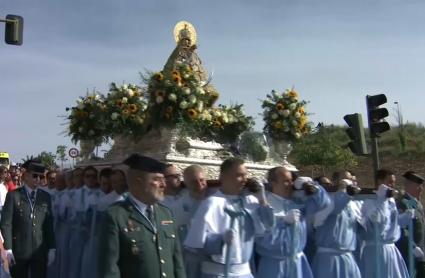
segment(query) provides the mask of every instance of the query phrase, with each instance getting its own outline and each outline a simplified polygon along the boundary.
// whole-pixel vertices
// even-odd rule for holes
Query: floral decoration
[[[88,140],[92,141],[97,145],[107,141],[108,140],[108,136],[106,120],[106,106],[104,101],[105,99],[102,94],[96,92],[92,94],[88,94],[84,97],[78,98],[76,102],[77,105],[73,107],[67,107],[66,110],[71,112],[66,118],[68,126],[67,134],[75,144],[81,140]]]
[[[184,62],[176,62],[176,68],[168,72],[160,72],[150,73],[148,78],[142,77],[143,81],[148,84],[147,88],[149,103],[148,109],[152,128],[174,128],[178,126],[182,131],[193,133],[199,131],[203,123],[203,117],[200,117],[203,113],[208,104],[210,97],[202,88],[203,84],[195,78],[189,65]]]
[[[284,140],[290,142],[297,140],[304,134],[310,131],[311,127],[307,122],[307,113],[305,107],[307,103],[306,101],[299,101],[297,93],[292,89],[287,89],[281,94],[280,94],[273,90],[262,103],[263,114],[262,114],[265,125],[263,129],[266,134],[273,140]]]
[[[243,104],[227,105],[222,105],[220,104],[218,108],[213,108],[205,111],[200,117],[207,122],[206,127],[205,133],[207,138],[211,138],[220,143],[233,143],[237,141],[239,136],[244,132],[253,130],[254,122],[252,117],[245,115],[243,108]]]
[[[118,134],[126,136],[130,135],[139,137],[146,133],[146,125],[147,109],[148,105],[144,97],[144,93],[142,88],[134,84],[122,84],[118,87],[114,82],[109,85],[109,92],[105,101],[107,109],[108,119],[108,130],[110,130],[112,136]]]

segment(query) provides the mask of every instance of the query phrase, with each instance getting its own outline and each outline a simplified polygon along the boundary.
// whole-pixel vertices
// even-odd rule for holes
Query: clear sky
[[[59,115],[65,115],[65,107],[74,105],[77,97],[86,93],[87,87],[106,93],[110,82],[140,83],[138,71],[146,69],[161,70],[175,46],[172,29],[178,21],[185,20],[191,22],[197,30],[199,48],[198,53],[207,72],[214,70],[213,83],[220,92],[219,103],[240,102],[245,103],[247,114],[257,117],[260,111],[260,99],[273,89],[279,91],[294,86],[301,99],[309,100],[308,112],[314,113],[310,120],[327,124],[341,124],[346,113],[365,113],[365,94],[386,93],[389,100],[387,106],[391,112],[396,100],[402,105],[406,120],[419,122],[423,120],[425,57],[425,3],[405,0],[368,1],[286,0],[275,1],[227,0],[202,1],[92,0],[0,0],[0,18],[13,13],[25,18],[24,43],[21,47],[10,46],[0,42],[1,125],[0,149],[10,152],[13,161],[19,162],[27,155],[35,155],[45,150],[55,152],[56,146],[62,144],[72,147],[70,140],[59,135],[65,128]],[[256,129],[261,130],[262,122],[258,116]],[[5,26],[1,23],[0,37]]]

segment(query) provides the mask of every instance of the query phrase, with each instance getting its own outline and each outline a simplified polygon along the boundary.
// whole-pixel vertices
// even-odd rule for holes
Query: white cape
[[[124,199],[123,197],[114,191],[113,191],[108,194],[104,195],[104,196],[99,198],[97,206],[97,210],[100,211],[105,211],[108,207],[114,203],[121,201],[125,200]]]
[[[184,245],[189,248],[198,249],[203,249],[205,244],[208,233],[223,234],[230,228],[231,217],[223,210],[227,207],[231,207],[232,205],[231,197],[223,194],[219,189],[218,191],[204,201],[198,209],[193,219],[194,225],[189,229]],[[258,214],[254,213],[259,206],[258,200],[253,196],[242,197],[245,212],[249,214],[252,219],[257,233],[264,233],[264,228],[260,225],[255,225],[256,224],[261,223]],[[234,241],[231,264],[236,264],[241,263],[242,256],[241,243],[237,233],[236,237]],[[224,264],[227,245],[225,245],[222,251],[222,254],[217,256],[212,256],[212,259],[216,262]]]

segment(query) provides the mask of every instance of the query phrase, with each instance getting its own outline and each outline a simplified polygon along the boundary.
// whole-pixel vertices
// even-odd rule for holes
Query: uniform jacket
[[[140,213],[128,197],[126,200],[110,207],[103,217],[99,234],[98,261],[98,278],[186,278],[177,231],[171,211],[162,205],[158,204],[153,206],[156,223],[157,234],[155,234],[149,222]]]
[[[55,249],[54,220],[52,214],[52,204],[50,195],[42,190],[37,190],[34,212],[35,217],[30,219],[31,210],[31,206],[26,194],[25,187],[21,187],[8,193],[2,211],[0,226],[2,235],[4,239],[4,247],[6,251],[12,249],[15,259],[47,260],[48,249]]]
[[[415,217],[413,220],[413,248],[420,247],[422,251],[425,251],[425,244],[424,240],[425,232],[425,226],[424,213],[420,206],[419,201],[418,201],[408,194],[406,193],[399,199],[397,205],[400,212],[403,212],[408,209],[415,209]],[[408,252],[408,246],[409,234],[408,227],[401,230],[401,235],[400,239],[396,244],[403,257],[405,262],[407,266],[409,261]]]

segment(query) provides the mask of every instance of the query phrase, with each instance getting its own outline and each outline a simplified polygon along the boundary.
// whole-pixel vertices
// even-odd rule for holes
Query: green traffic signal
[[[343,117],[349,128],[345,130],[347,134],[351,140],[348,144],[348,146],[353,153],[359,156],[366,155],[368,154],[367,149],[366,141],[365,140],[363,123],[361,114],[356,113],[354,114],[349,114]]]
[[[23,41],[23,26],[24,22],[23,17],[16,15],[8,15],[7,14],[6,19],[1,21],[5,21],[5,43],[11,45],[18,45],[18,46],[22,45]]]

